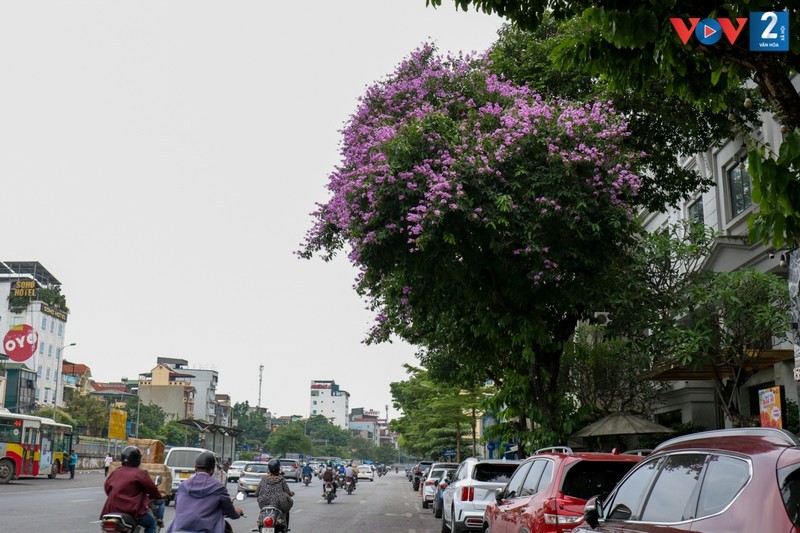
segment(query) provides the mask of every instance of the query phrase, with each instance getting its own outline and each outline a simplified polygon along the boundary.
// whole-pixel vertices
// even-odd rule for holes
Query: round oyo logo
[[[701,20],[698,24],[695,30],[695,36],[703,45],[712,45],[718,42],[722,35],[722,29],[718,21],[714,19],[707,18]]]
[[[38,346],[38,335],[34,328],[26,324],[12,326],[6,334],[3,341],[3,345],[5,353],[11,360],[18,362],[22,362],[32,357]]]

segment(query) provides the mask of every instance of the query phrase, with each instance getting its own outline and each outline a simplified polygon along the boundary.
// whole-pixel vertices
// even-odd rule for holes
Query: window
[[[63,323],[59,322],[58,327],[58,336],[61,337],[63,336]]]
[[[521,490],[522,485],[530,468],[531,463],[525,463],[518,468],[507,484],[504,494],[505,498],[514,498]]]
[[[728,171],[728,182],[731,206],[731,216],[736,217],[748,208],[752,204],[751,189],[751,178],[745,169],[740,165],[736,165]]]
[[[38,365],[37,372],[37,377],[40,378],[42,377],[42,365]]]
[[[47,325],[47,318],[43,316],[42,319],[41,325],[41,329],[44,331],[46,331]]]
[[[595,495],[600,495],[603,499],[610,493],[618,482],[636,464],[631,462],[609,461],[592,461],[584,460],[572,465],[565,474],[561,492],[567,495],[586,500]]]
[[[517,468],[518,464],[505,464],[485,463],[483,464],[477,464],[473,476],[476,481],[496,483],[506,483]]]
[[[312,403],[313,405],[317,405],[317,401],[315,399]]]
[[[44,355],[45,351],[45,345],[44,343],[40,343],[39,346],[39,353],[40,355]]]
[[[548,462],[542,475],[537,488],[537,493],[543,490],[552,483],[554,465],[553,463],[548,461]]]
[[[539,481],[548,461],[542,460],[537,460],[533,462],[529,472],[525,478],[519,493],[519,497],[530,496],[536,493],[539,485]]]
[[[48,357],[52,357],[53,347],[53,345],[48,345]]]
[[[800,468],[796,465],[792,465],[778,470],[778,478],[782,499],[788,515],[795,527],[800,526]]]
[[[638,516],[641,507],[649,487],[658,472],[664,458],[658,458],[644,463],[631,474],[618,488],[616,494],[611,502],[609,507],[610,511],[608,515],[608,520],[626,520]]]
[[[704,222],[704,214],[703,207],[702,198],[699,198],[687,207],[688,219],[695,221]]]
[[[54,331],[55,320],[54,319],[50,321],[50,333],[53,333]]]
[[[51,368],[48,367],[46,370],[46,381],[49,381],[50,379],[51,372]]]
[[[313,390],[312,389],[311,394],[312,397],[319,396],[319,391],[317,390]]]
[[[709,461],[701,490],[696,514],[698,518],[715,514],[723,510],[736,496],[747,483],[750,478],[750,471],[749,464],[741,459],[724,456],[714,456]]]
[[[696,500],[700,485],[700,476],[707,457],[705,454],[677,454],[669,457],[657,479],[641,516],[641,520],[651,522],[676,522],[695,519],[696,511]]]

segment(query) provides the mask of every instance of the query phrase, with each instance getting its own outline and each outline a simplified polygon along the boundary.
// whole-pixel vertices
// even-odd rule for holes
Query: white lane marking
[[[81,499],[79,500],[71,500],[70,503],[71,503],[90,502],[95,500],[93,499]]]

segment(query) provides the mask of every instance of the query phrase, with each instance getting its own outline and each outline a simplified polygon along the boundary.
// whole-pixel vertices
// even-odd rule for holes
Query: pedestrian
[[[110,466],[112,462],[113,461],[112,456],[109,452],[107,455],[104,460],[104,471],[106,478],[108,475]]]
[[[74,479],[75,471],[78,461],[78,455],[73,448],[69,455],[68,467],[70,475],[70,479]]]

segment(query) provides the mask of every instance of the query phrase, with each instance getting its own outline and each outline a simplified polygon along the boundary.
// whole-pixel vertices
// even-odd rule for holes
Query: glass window
[[[537,493],[549,486],[553,478],[553,474],[554,464],[551,462],[549,460],[542,475],[537,488]]]
[[[510,478],[517,468],[519,464],[511,463],[480,463],[476,465],[473,477],[476,481],[482,482],[499,483],[506,483]]]
[[[625,520],[638,516],[647,492],[661,465],[663,458],[656,458],[642,464],[619,486],[613,499],[608,506],[609,512],[607,519],[612,520]]]
[[[536,493],[543,470],[544,471],[546,464],[550,461],[542,460],[535,460],[532,464],[528,473],[524,480],[518,495],[519,497],[530,496]]]
[[[50,379],[51,372],[51,368],[48,367],[46,370],[46,381],[49,381]],[[46,401],[46,398],[45,399]]]
[[[795,527],[800,527],[800,465],[795,464],[788,467],[785,467],[778,470],[778,476],[779,484],[784,505],[788,515]]]
[[[514,498],[520,492],[522,485],[526,478],[526,475],[531,466],[532,462],[524,463],[514,472],[506,486],[504,494],[506,498]]]
[[[52,357],[53,349],[53,345],[48,345],[48,357]]]
[[[585,500],[598,495],[602,500],[612,491],[617,484],[636,464],[632,462],[610,461],[591,461],[585,460],[573,464],[565,474],[561,491],[566,495]]]
[[[37,377],[40,378],[42,377],[42,365],[38,365],[37,370]]]
[[[63,336],[63,323],[59,322],[58,327],[58,335],[59,337]]]
[[[54,319],[50,321],[50,333],[53,333],[54,331],[55,320]]]
[[[39,353],[40,355],[44,355],[45,353],[45,345],[44,343],[40,343],[39,346]]]
[[[703,207],[702,198],[698,199],[688,206],[688,219],[700,222],[704,222],[704,214]]]
[[[731,206],[731,214],[734,218],[750,206],[752,202],[751,191],[751,179],[747,171],[740,165],[736,165],[728,171],[728,182]]]
[[[44,315],[42,318],[41,327],[42,331],[46,331],[47,325],[47,319]]]
[[[697,513],[698,518],[711,515],[722,511],[736,496],[747,483],[750,478],[750,471],[749,464],[741,459],[725,456],[712,456],[709,461],[699,497]]]
[[[707,454],[677,454],[669,457],[664,467],[659,475],[647,500],[644,511],[641,516],[641,520],[651,522],[678,522],[695,518],[697,497],[700,486],[700,476],[707,458]]]

